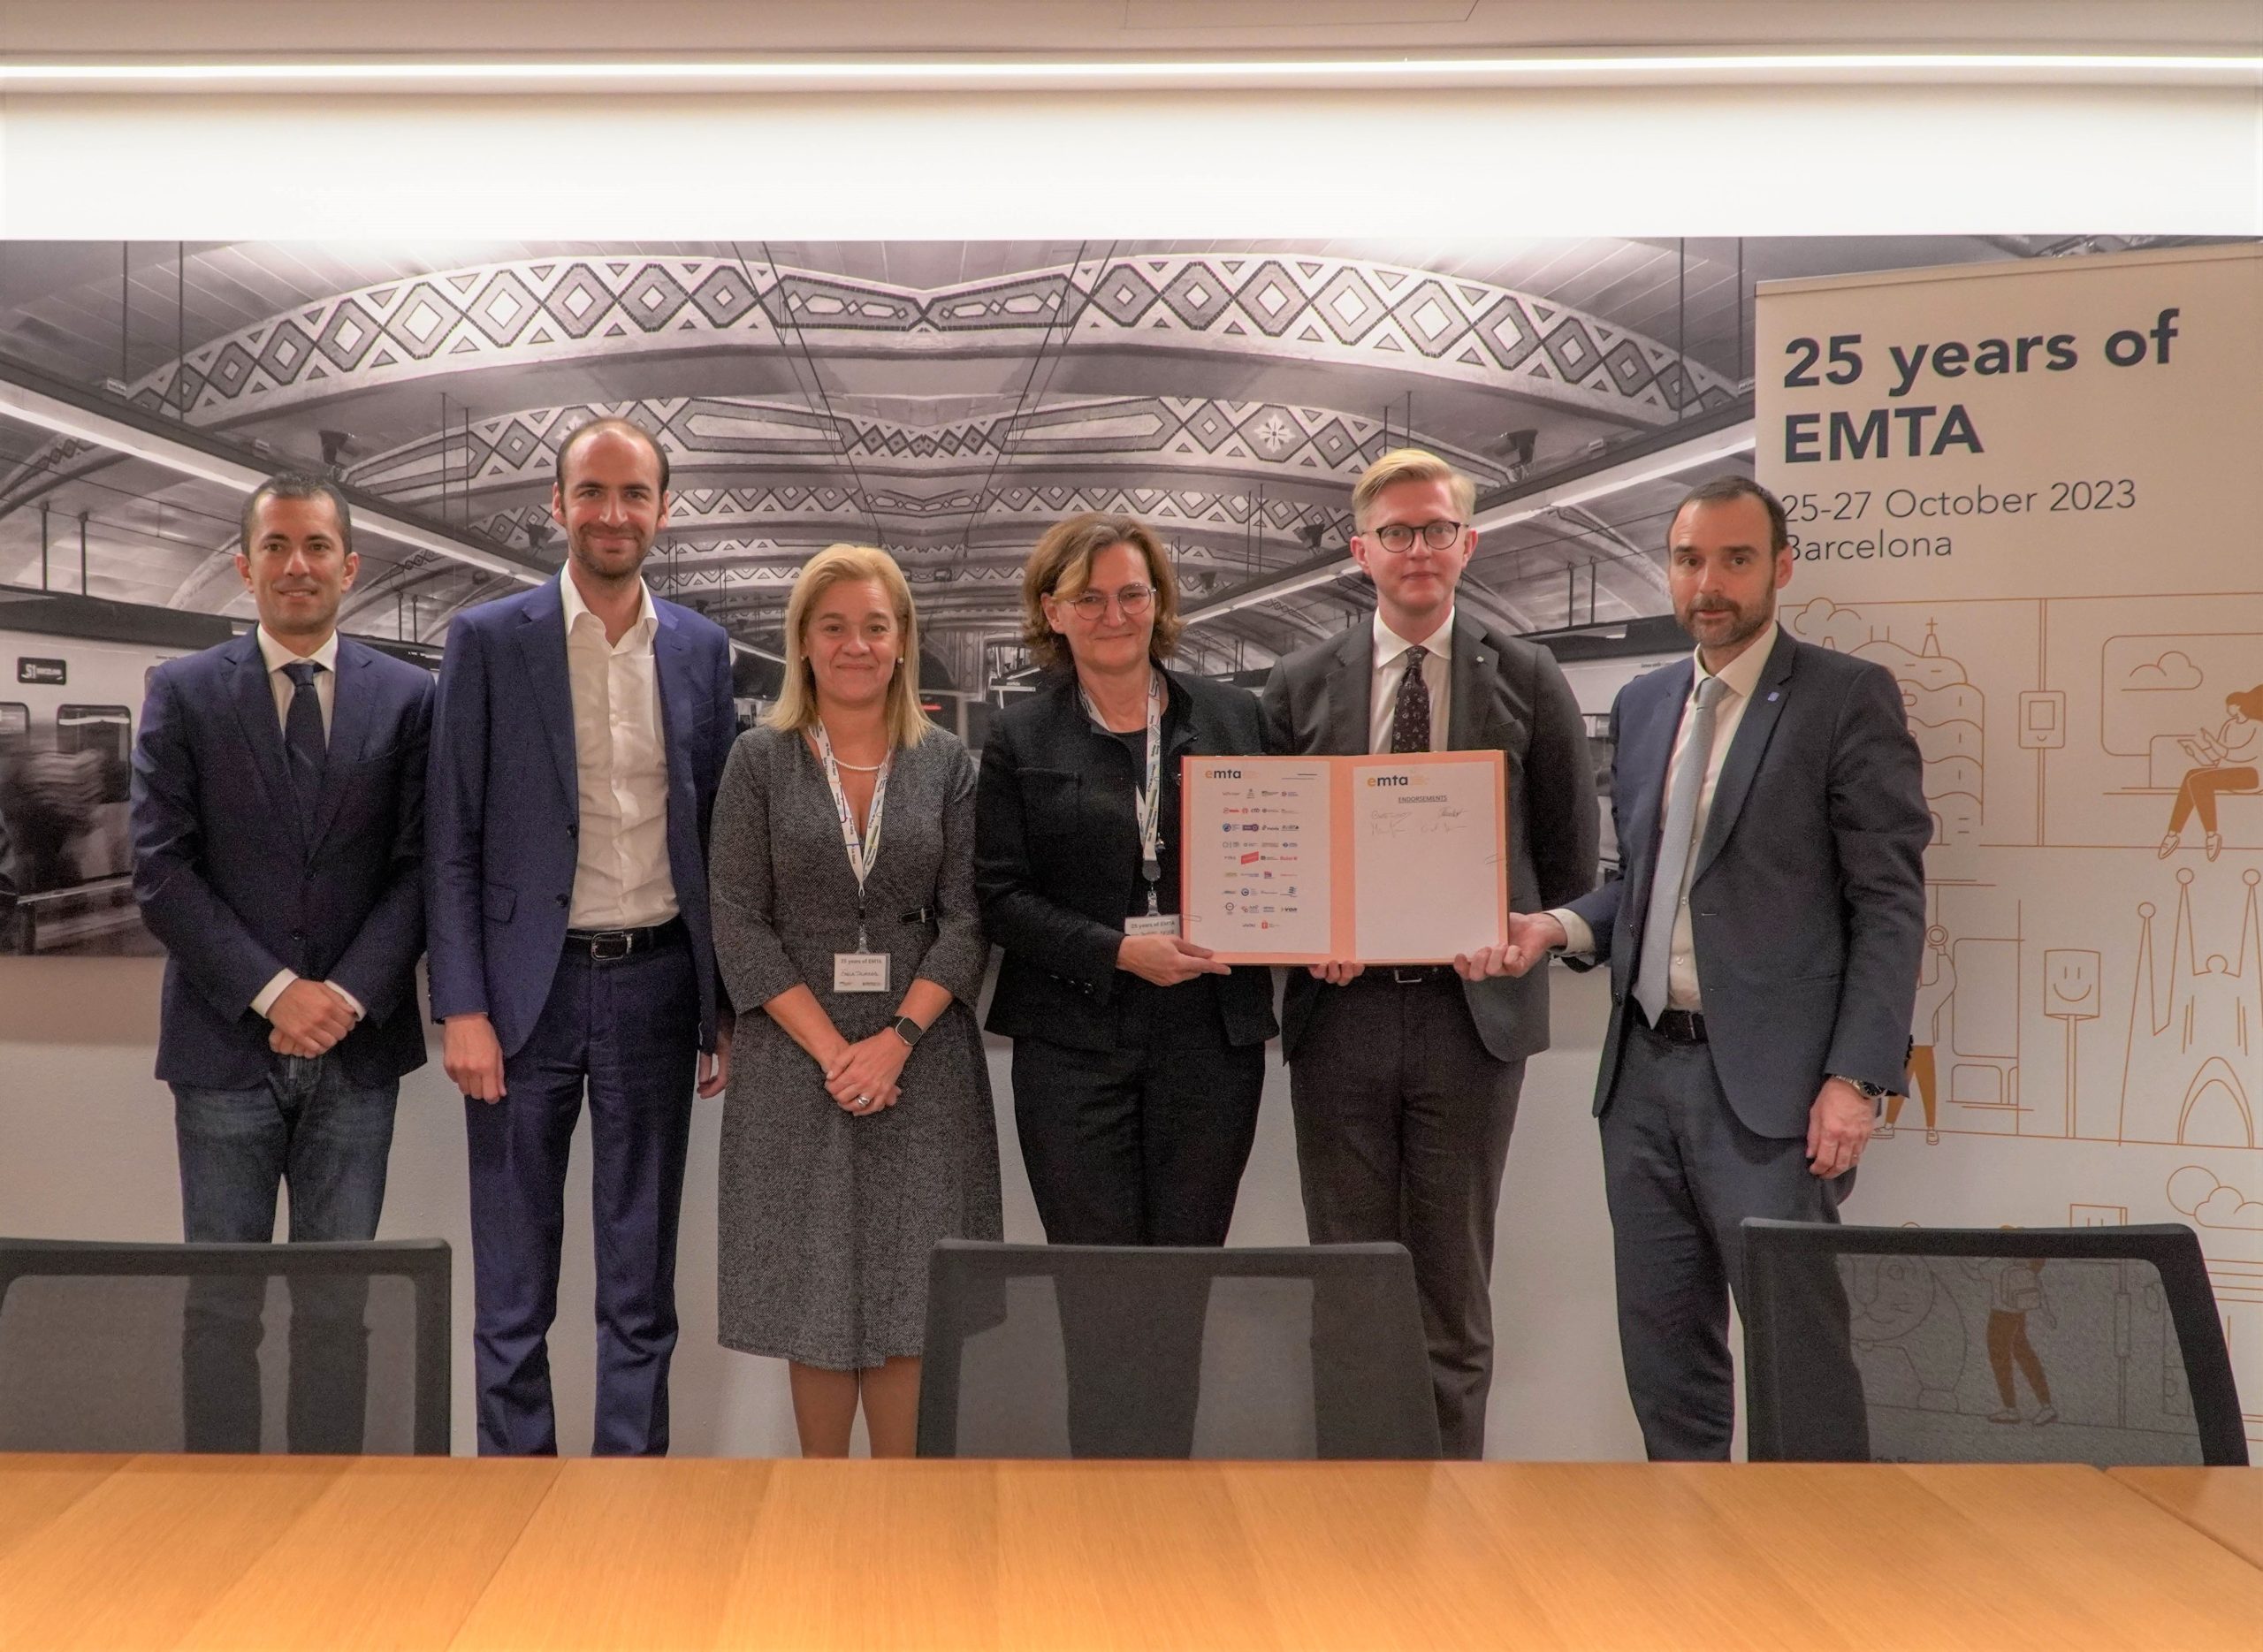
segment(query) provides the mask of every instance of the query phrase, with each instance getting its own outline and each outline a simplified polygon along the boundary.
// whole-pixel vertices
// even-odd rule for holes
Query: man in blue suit
[[[265,483],[246,503],[238,565],[260,615],[255,631],[157,669],[150,681],[132,775],[135,890],[147,925],[167,949],[156,1073],[174,1089],[186,1238],[263,1243],[273,1237],[278,1185],[289,1186],[292,1241],[370,1239],[377,1227],[400,1076],[425,1059],[413,974],[423,946],[423,805],[433,685],[429,674],[336,632],[338,608],[357,570],[347,501],[330,482],[288,474]],[[294,1450],[359,1450],[366,1365],[361,1291],[334,1285],[294,1294],[289,1443]],[[258,1302],[209,1284],[193,1293],[185,1348],[190,1449],[258,1450]]]
[[[1552,912],[1511,917],[1514,969],[1560,948],[1575,967],[1607,962],[1613,992],[1596,1093],[1613,1231],[1619,1328],[1629,1391],[1652,1459],[1726,1459],[1733,1427],[1727,1292],[1742,1289],[1739,1222],[1747,1216],[1834,1222],[1884,1095],[1900,1092],[1925,924],[1923,855],[1932,828],[1898,685],[1882,666],[1795,640],[1775,624],[1776,596],[1794,568],[1782,506],[1755,482],[1730,476],[1697,488],[1675,513],[1667,541],[1669,584],[1677,620],[1697,641],[1696,655],[1629,682],[1614,704],[1613,804],[1625,876]]]
[[[445,1068],[466,1097],[474,1251],[478,1439],[483,1454],[553,1453],[558,1449],[545,1336],[555,1315],[568,1147],[586,1090],[591,1111],[598,1336],[595,1450],[601,1454],[662,1454],[668,1444],[667,1371],[677,1334],[674,1265],[693,1092],[715,1095],[726,1084],[730,1021],[713,963],[705,871],[709,815],[735,728],[728,637],[712,620],[649,594],[640,568],[667,517],[667,460],[655,439],[635,423],[606,417],[579,426],[560,446],[552,511],[568,536],[568,561],[558,580],[459,614],[449,634],[431,746],[430,806],[432,1013],[445,1024]]]

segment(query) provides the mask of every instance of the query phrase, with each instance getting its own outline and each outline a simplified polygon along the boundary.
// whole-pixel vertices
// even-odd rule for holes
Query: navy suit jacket
[[[311,836],[304,834],[290,783],[281,725],[255,633],[159,666],[151,679],[133,757],[132,796],[135,891],[147,925],[167,949],[156,1075],[168,1083],[244,1088],[263,1083],[270,1067],[270,1025],[249,1004],[280,969],[339,983],[362,1004],[366,1016],[332,1052],[354,1084],[383,1084],[423,1063],[425,1040],[413,992],[415,964],[423,948],[423,790],[434,685],[429,674],[341,635],[324,783]]]
[[[578,776],[562,601],[557,581],[463,611],[450,625],[431,740],[428,812],[432,1016],[486,1012],[507,1057],[523,1046],[541,1013],[562,954],[578,855]],[[654,656],[668,780],[667,842],[674,892],[696,957],[701,1048],[714,1047],[718,996],[705,869],[710,814],[736,727],[728,638],[720,627],[693,611],[655,598]]]
[[[1923,853],[1932,831],[1917,752],[1896,681],[1881,666],[1801,642],[1780,629],[1729,748],[1691,869],[1688,894],[1710,1051],[1735,1115],[1755,1134],[1782,1140],[1804,1136],[1816,1094],[1830,1073],[1903,1092],[1908,1038],[1926,927]],[[1613,804],[1625,876],[1567,905],[1595,930],[1597,962],[1609,963],[1613,997],[1594,1099],[1597,1115],[1608,1105],[1618,1074],[1660,834],[1664,786],[1695,663],[1687,658],[1627,683],[1614,703]]]

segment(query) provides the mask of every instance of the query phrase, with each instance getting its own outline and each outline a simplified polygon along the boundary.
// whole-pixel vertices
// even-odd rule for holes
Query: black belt
[[[1662,1012],[1648,1030],[1665,1042],[1688,1045],[1701,1045],[1709,1042],[1704,1016],[1698,1012],[1670,1009]]]
[[[1405,986],[1420,985],[1458,978],[1456,972],[1450,965],[1427,965],[1413,966],[1379,965],[1368,967],[1349,984],[1356,986],[1362,983]]]
[[[565,938],[567,947],[577,952],[585,953],[593,961],[613,961],[685,940],[687,931],[680,916],[656,926],[594,930],[568,929]]]

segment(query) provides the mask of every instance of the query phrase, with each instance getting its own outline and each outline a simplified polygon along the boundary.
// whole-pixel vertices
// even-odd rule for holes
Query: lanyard
[[[1164,682],[1161,671],[1151,666],[1147,706],[1146,784],[1135,791],[1135,810],[1140,840],[1143,876],[1147,885],[1147,911],[1151,917],[1160,913],[1158,888],[1162,870],[1160,860],[1160,812],[1162,799],[1162,748],[1161,731]],[[1104,730],[1107,727],[1080,683],[1078,692],[1086,712],[1093,724]]]
[[[858,952],[868,951],[865,909],[865,883],[880,847],[887,787],[893,761],[893,753],[884,761],[875,779],[866,831],[861,833],[841,779],[840,767],[821,720],[814,727],[814,735],[838,817],[850,867],[857,882],[858,902]]]

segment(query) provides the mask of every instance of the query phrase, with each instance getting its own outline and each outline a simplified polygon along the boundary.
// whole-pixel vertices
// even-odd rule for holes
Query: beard
[[[569,556],[585,575],[607,582],[622,582],[636,577],[651,546],[649,539],[636,542],[632,552],[628,543],[620,541],[608,544],[597,543],[592,536],[583,533],[568,536]]]
[[[1722,649],[1738,647],[1759,634],[1774,617],[1775,605],[1772,590],[1765,598],[1749,606],[1716,603],[1703,608],[1695,606],[1676,612],[1677,622],[1695,638],[1706,636],[1699,628],[1701,619],[1716,626],[1726,620],[1726,630],[1705,642],[1705,646]]]

